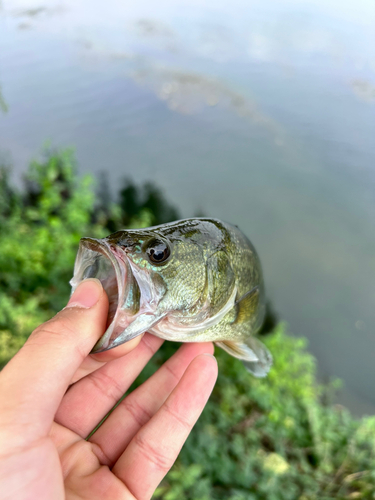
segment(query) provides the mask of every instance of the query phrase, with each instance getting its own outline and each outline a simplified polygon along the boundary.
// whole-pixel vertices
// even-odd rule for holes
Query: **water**
[[[126,175],[137,181],[151,180],[163,187],[168,199],[188,218],[199,212],[238,224],[254,243],[262,259],[268,293],[281,316],[289,323],[292,333],[309,337],[311,351],[317,356],[322,378],[337,376],[344,380],[346,389],[339,398],[357,413],[375,412],[374,370],[375,332],[375,6],[372,0],[311,2],[264,0],[226,2],[202,0],[121,2],[89,0],[40,3],[33,0],[3,1],[0,13],[0,149],[2,158],[13,163],[17,182],[30,159],[38,153],[47,138],[56,146],[75,146],[82,173],[108,171],[113,187]]]

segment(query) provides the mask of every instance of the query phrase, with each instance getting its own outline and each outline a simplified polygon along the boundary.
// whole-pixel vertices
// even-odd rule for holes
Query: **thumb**
[[[23,433],[33,439],[46,435],[62,398],[75,372],[105,329],[108,311],[108,299],[99,280],[91,279],[82,282],[72,295],[67,306],[53,318],[36,329],[18,353],[6,366],[0,374],[0,429],[7,424],[20,425]]]

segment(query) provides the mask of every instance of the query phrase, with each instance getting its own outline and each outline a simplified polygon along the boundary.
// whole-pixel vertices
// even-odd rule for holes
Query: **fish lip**
[[[116,274],[120,272],[120,262],[124,264],[123,260],[119,258],[117,252],[113,252],[109,244],[104,240],[94,239],[96,238],[83,237],[80,241],[80,247],[79,252],[82,247],[100,253],[106,257],[108,257],[114,267]],[[122,285],[119,282],[118,285]]]
[[[89,266],[84,267],[81,263],[84,263],[84,257],[88,250],[104,256],[109,260],[113,268],[117,286],[117,304],[115,313],[110,323],[103,334],[92,349],[91,353],[98,353],[115,347],[111,341],[111,336],[117,321],[120,310],[126,299],[125,294],[125,287],[124,285],[127,274],[127,265],[125,259],[127,259],[126,255],[120,255],[119,251],[115,249],[104,239],[99,240],[94,238],[85,237],[81,238],[74,268],[74,276],[70,282],[73,292],[82,280],[85,271]],[[104,283],[102,282],[103,288],[105,289]]]

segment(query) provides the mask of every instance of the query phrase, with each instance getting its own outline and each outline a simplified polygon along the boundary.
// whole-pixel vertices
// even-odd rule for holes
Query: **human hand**
[[[52,319],[35,330],[23,347],[0,373],[0,498],[16,500],[58,500],[62,499],[113,500],[142,500],[150,498],[159,483],[173,464],[183,444],[204,407],[216,380],[217,368],[211,343],[185,344],[149,379],[123,400],[89,440],[85,439],[126,391],[162,343],[161,339],[147,334],[110,351],[94,355],[88,354],[105,329],[108,306],[107,297],[98,280],[86,280],[79,285],[66,307]]]

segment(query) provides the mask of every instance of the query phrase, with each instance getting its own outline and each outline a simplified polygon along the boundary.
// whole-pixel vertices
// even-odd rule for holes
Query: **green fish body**
[[[73,290],[84,279],[92,277],[99,278],[108,295],[110,304],[107,329],[92,351],[101,352],[115,347],[147,331],[166,340],[185,342],[201,342],[212,341],[232,355],[243,360],[247,369],[258,377],[266,376],[272,364],[272,357],[268,350],[255,336],[262,324],[265,312],[264,286],[260,262],[254,247],[237,227],[216,219],[206,218],[193,218],[138,230],[121,230],[102,239],[82,238],[77,256],[71,285]]]

